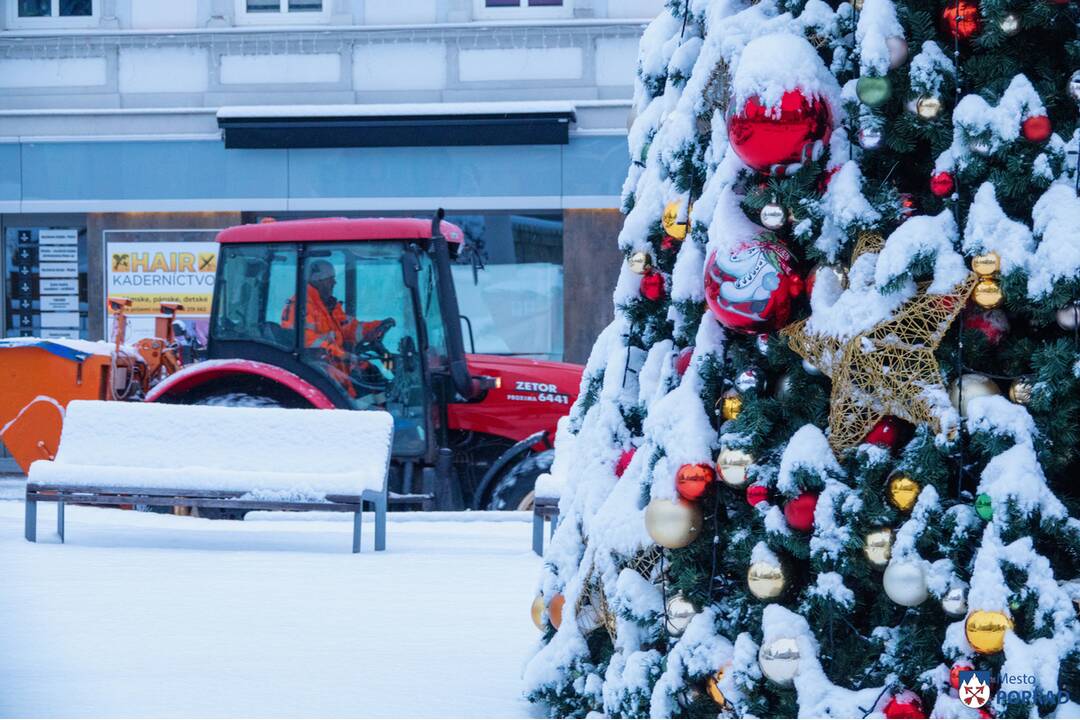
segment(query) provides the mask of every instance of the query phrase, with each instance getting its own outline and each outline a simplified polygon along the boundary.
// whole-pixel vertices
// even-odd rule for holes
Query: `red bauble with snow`
[[[877,422],[871,429],[865,438],[865,442],[885,448],[891,451],[895,451],[899,446],[901,439],[901,434],[903,429],[900,420],[892,416],[886,416]]]
[[[1031,142],[1043,142],[1049,139],[1052,133],[1052,126],[1048,117],[1044,115],[1040,115],[1030,117],[1024,120],[1021,126],[1021,129],[1025,139]]]
[[[768,486],[760,484],[752,484],[747,487],[746,492],[746,498],[749,505],[753,507],[762,502],[768,502],[769,498],[769,490]]]
[[[741,245],[729,253],[713,253],[708,260],[705,276],[705,293],[708,306],[719,322],[727,328],[746,333],[756,333],[778,330],[787,324],[791,311],[791,300],[802,292],[804,285],[803,278],[794,272],[792,255],[785,246],[769,233],[762,233],[755,240]]]
[[[989,345],[995,347],[1000,344],[1009,331],[1010,327],[1008,319],[1005,313],[998,309],[983,310],[976,307],[972,304],[965,313],[963,321],[965,328],[977,331],[984,336]]]
[[[962,41],[970,40],[981,30],[981,22],[978,3],[971,0],[955,0],[946,5],[941,16],[943,28],[951,36]]]
[[[784,515],[788,525],[796,530],[806,532],[812,530],[814,526],[814,513],[818,499],[818,494],[807,492],[785,504],[784,509]]]
[[[680,497],[688,501],[695,501],[701,498],[715,479],[715,470],[711,464],[689,464],[681,466],[677,472],[676,479],[676,489]]]
[[[661,301],[665,296],[665,289],[664,278],[661,273],[653,271],[649,271],[641,278],[640,285],[640,292],[642,296],[651,301]]]
[[[933,175],[930,180],[930,191],[937,197],[942,198],[952,193],[955,186],[953,174],[947,171],[943,171]]]
[[[616,477],[621,478],[631,462],[636,452],[637,447],[632,447],[621,454],[615,466],[614,471]]]
[[[882,710],[885,717],[891,720],[920,720],[928,717],[923,709],[920,697],[910,690],[905,690],[892,697]]]
[[[759,172],[780,175],[793,173],[808,161],[820,159],[828,144],[832,129],[832,114],[827,102],[823,98],[809,97],[800,90],[790,90],[784,93],[778,106],[768,108],[757,95],[747,99],[741,108],[728,118],[728,138],[735,152],[747,165]]]
[[[954,664],[950,671],[950,684],[954,689],[959,690],[960,684],[959,673],[967,671],[971,671],[974,669],[972,666],[964,664]]]
[[[675,369],[677,374],[681,377],[686,373],[689,368],[695,347],[691,346],[680,351],[675,360]]]

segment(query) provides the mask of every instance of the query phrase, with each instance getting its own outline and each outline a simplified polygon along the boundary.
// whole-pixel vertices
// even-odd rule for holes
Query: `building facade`
[[[122,270],[145,276],[140,282],[184,293],[195,313],[204,311],[205,281],[192,269],[190,290],[174,288],[188,256],[202,258],[217,229],[242,222],[326,215],[426,215],[443,206],[481,249],[489,265],[475,285],[464,267],[459,289],[479,335],[479,349],[582,361],[595,335],[610,318],[610,294],[616,273],[619,194],[627,163],[626,130],[640,34],[663,0],[0,0],[0,230],[4,239],[3,327],[5,335],[107,337],[106,295],[156,296],[146,288],[132,288]]]

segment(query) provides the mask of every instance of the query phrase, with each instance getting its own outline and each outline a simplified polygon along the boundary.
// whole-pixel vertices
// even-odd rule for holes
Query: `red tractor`
[[[388,410],[396,420],[390,482],[391,504],[452,509],[524,509],[530,507],[535,479],[551,465],[551,442],[558,419],[567,413],[578,392],[582,370],[578,365],[466,353],[450,262],[464,242],[462,230],[442,220],[441,210],[433,222],[414,219],[319,219],[261,223],[230,228],[222,231],[206,361],[184,368],[155,385],[145,398],[154,402]]]

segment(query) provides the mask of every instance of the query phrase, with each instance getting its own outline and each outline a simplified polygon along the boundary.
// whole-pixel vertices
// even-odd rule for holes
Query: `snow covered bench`
[[[537,477],[534,491],[533,518],[533,534],[532,543],[533,551],[538,555],[543,556],[544,534],[544,526],[546,520],[550,522],[549,536],[554,534],[559,521],[559,504],[561,493],[561,486],[550,473],[544,473]]]
[[[58,502],[58,534],[64,540],[64,504],[173,506],[241,510],[341,511],[354,513],[353,552],[360,551],[361,512],[366,504],[375,511],[375,550],[385,550],[387,491],[386,483],[393,430],[392,415],[379,411],[319,410],[192,406],[145,403],[73,401],[68,406],[55,459],[37,461],[30,466],[26,495],[25,537],[36,542],[36,502]]]

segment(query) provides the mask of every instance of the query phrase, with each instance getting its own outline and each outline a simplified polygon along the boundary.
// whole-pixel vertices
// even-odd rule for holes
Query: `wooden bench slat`
[[[100,495],[122,495],[135,494],[152,497],[231,498],[235,498],[249,494],[249,491],[235,490],[211,490],[183,488],[111,487],[72,485],[45,485],[34,483],[27,483],[26,489],[28,493],[39,492],[61,492],[73,494]],[[360,495],[345,495],[335,494],[326,496],[329,501],[359,502]]]
[[[36,494],[30,497],[32,501],[104,506],[132,505],[200,507],[245,510],[286,510],[307,511],[318,510],[340,512],[357,512],[360,508],[360,503],[307,503],[209,498],[194,498],[129,495],[91,496],[55,494],[51,495]]]

